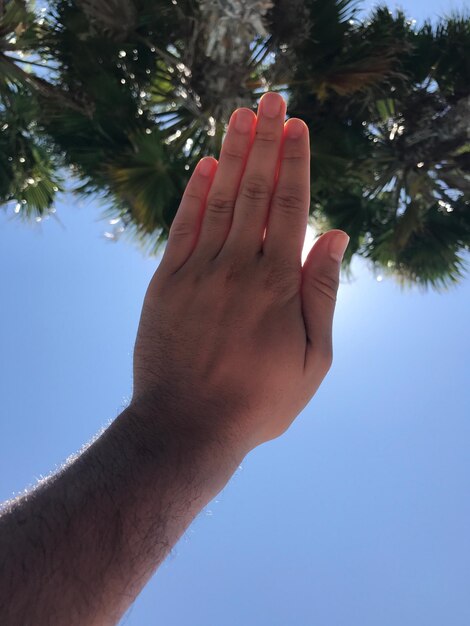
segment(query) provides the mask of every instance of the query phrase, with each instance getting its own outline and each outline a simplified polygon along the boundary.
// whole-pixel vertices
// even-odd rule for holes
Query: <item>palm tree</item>
[[[356,254],[367,258],[375,270],[395,276],[401,283],[442,288],[458,281],[464,273],[464,256],[470,244],[470,17],[452,14],[433,27],[429,22],[417,28],[401,11],[393,15],[384,7],[378,8],[361,20],[356,0],[177,0],[156,3],[147,0],[56,0],[36,12],[23,0],[0,0],[0,201],[21,214],[39,219],[52,209],[55,194],[62,189],[65,169],[71,169],[78,193],[100,196],[115,227],[114,235],[131,234],[154,251],[165,241],[190,171],[201,156],[219,151],[230,112],[238,106],[254,106],[265,90],[279,90],[288,96],[290,114],[306,120],[312,135],[312,216],[318,230],[333,227],[345,228],[352,237],[345,265]]]

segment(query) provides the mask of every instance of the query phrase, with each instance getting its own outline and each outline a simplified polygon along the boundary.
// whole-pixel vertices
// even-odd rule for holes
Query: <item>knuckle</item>
[[[299,165],[305,162],[306,158],[305,154],[298,150],[292,149],[286,149],[282,156],[282,159],[291,163],[295,165]]]
[[[318,275],[314,275],[311,280],[313,288],[334,303],[336,302],[337,292],[339,283],[338,278],[332,275],[328,274],[320,274]]]
[[[303,208],[305,204],[300,186],[296,185],[292,185],[288,186],[286,185],[279,188],[274,197],[274,206],[278,209],[290,215],[292,213],[298,213],[299,210]]]
[[[259,201],[264,201],[270,198],[271,193],[271,189],[267,182],[263,178],[259,177],[249,177],[243,184],[241,190],[241,196],[247,200],[254,202]]]
[[[234,205],[234,201],[226,197],[219,195],[215,194],[208,197],[207,206],[207,211],[213,214],[220,214],[224,215],[231,214],[233,210]]]
[[[257,129],[255,138],[255,142],[258,142],[259,144],[263,144],[268,143],[270,146],[279,139],[278,133],[268,129]]]
[[[236,282],[241,278],[242,272],[240,265],[234,262],[225,268],[224,277],[224,283],[228,284]]]
[[[173,221],[172,226],[171,224],[169,235],[174,239],[180,239],[188,237],[189,235],[193,233],[193,227],[190,223],[183,221]]]
[[[245,265],[237,256],[230,256],[222,259],[222,257],[215,262],[214,272],[220,277],[225,285],[229,285],[238,282],[245,274]]]
[[[245,153],[232,146],[228,145],[229,146],[224,146],[222,153],[224,159],[227,159],[231,161],[236,161],[238,162],[244,160]]]
[[[188,200],[191,204],[197,205],[200,205],[203,200],[202,196],[198,193],[187,190],[186,190],[184,194],[184,199],[187,203]]]

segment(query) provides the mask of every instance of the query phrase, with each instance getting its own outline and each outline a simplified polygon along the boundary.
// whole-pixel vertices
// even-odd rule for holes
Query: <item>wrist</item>
[[[246,454],[237,443],[237,438],[218,426],[219,421],[212,412],[199,410],[194,405],[191,410],[186,410],[176,404],[169,408],[161,401],[151,401],[147,399],[133,400],[116,421],[116,427],[120,430],[120,435],[133,450],[132,456],[145,463],[156,464],[160,470],[171,472],[171,481],[177,480],[182,482],[181,487],[185,489],[197,487],[198,497],[205,501],[201,506],[205,506],[226,484],[238,467]]]

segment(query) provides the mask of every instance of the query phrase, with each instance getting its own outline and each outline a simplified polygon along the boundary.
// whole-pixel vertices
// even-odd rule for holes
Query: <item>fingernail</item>
[[[236,112],[235,123],[235,128],[238,132],[243,133],[247,133],[251,129],[253,121],[253,113],[247,109],[240,109]]]
[[[198,173],[203,176],[210,176],[211,173],[213,169],[213,163],[211,159],[204,158],[206,159],[203,159],[199,162]]]
[[[298,139],[303,133],[305,129],[306,124],[299,119],[295,118],[289,120],[286,124],[286,136],[291,139]]]
[[[342,260],[350,239],[348,235],[342,231],[338,231],[333,237],[330,237],[328,250],[331,258],[332,258],[340,264]]]
[[[270,92],[262,96],[260,103],[261,105],[261,110],[262,114],[269,118],[274,118],[280,113],[282,102],[282,97],[275,93]]]

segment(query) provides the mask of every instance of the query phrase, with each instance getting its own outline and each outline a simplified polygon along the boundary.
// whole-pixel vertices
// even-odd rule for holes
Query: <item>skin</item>
[[[308,129],[300,119],[285,120],[286,104],[278,93],[264,94],[257,115],[249,109],[239,109],[233,113],[218,162],[210,157],[200,160],[186,188],[162,260],[147,289],[134,352],[134,390],[130,405],[88,448],[56,474],[19,499],[5,503],[0,519],[0,623],[7,625],[116,624],[195,516],[225,485],[247,453],[260,444],[282,434],[315,393],[332,363],[332,324],[341,259],[349,239],[343,231],[330,231],[318,239],[302,267],[301,257],[310,200],[310,154]]]

